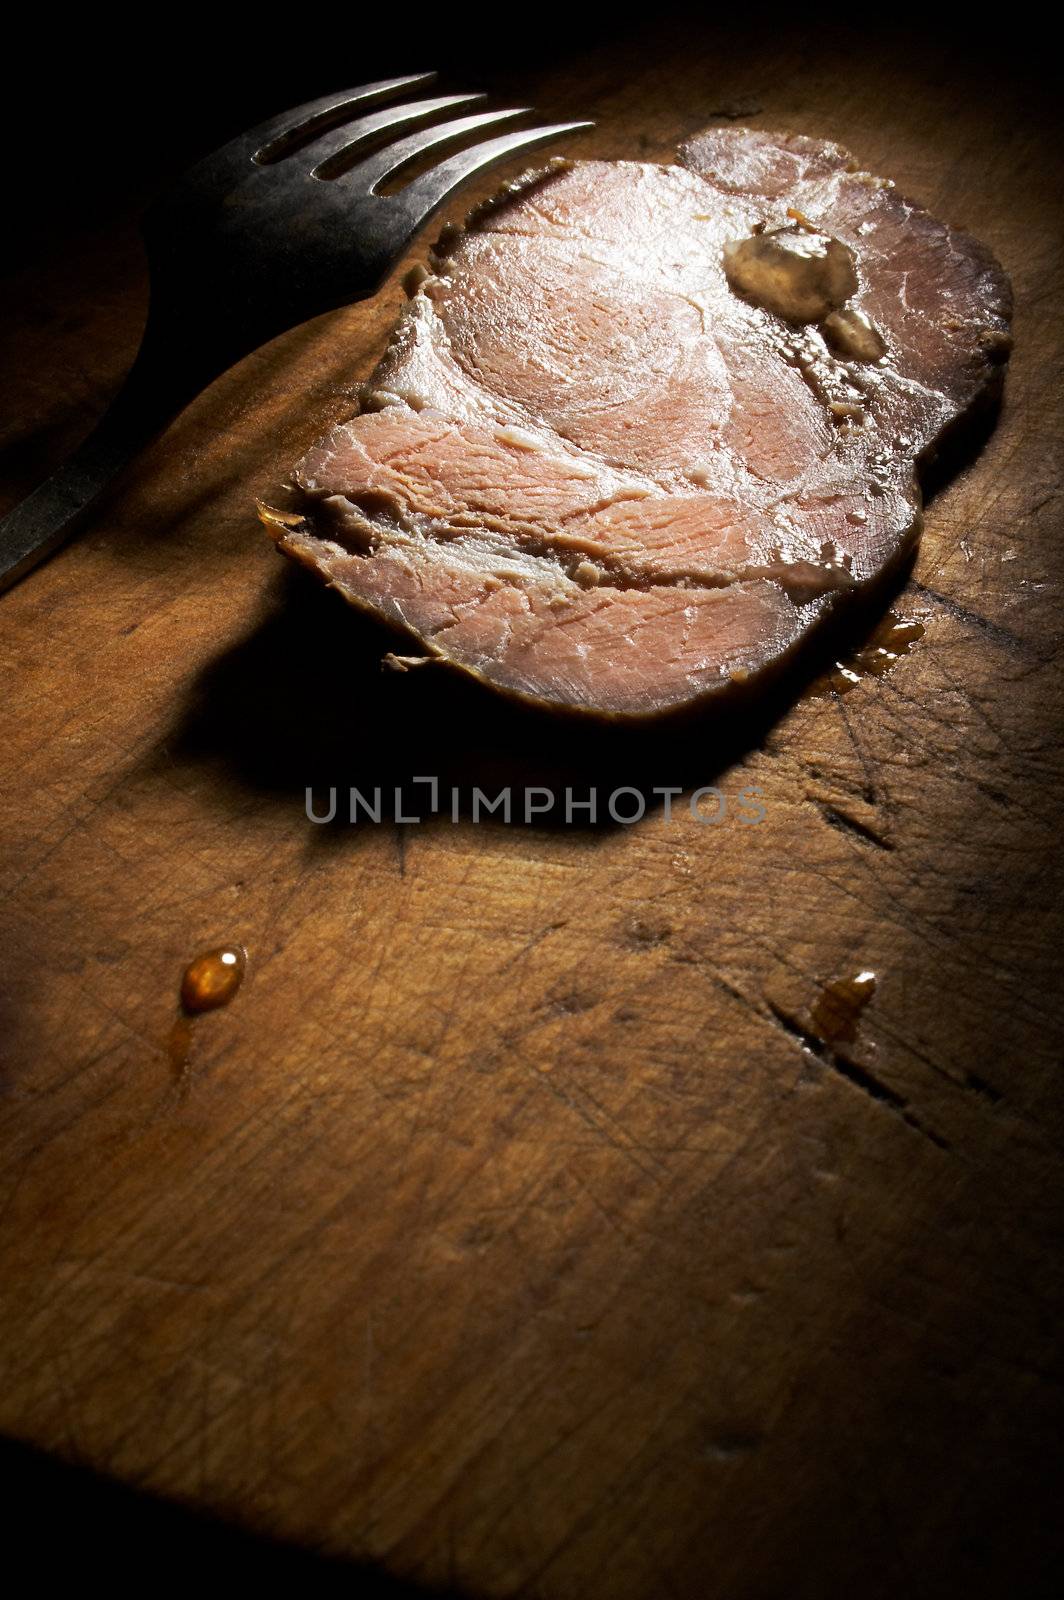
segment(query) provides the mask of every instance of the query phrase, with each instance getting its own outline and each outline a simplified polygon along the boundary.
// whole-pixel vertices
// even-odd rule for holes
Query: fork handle
[[[6,590],[70,538],[113,479],[220,370],[215,363],[203,363],[195,343],[182,347],[172,334],[166,335],[149,320],[138,355],[120,391],[93,431],[64,463],[0,522],[0,592]]]

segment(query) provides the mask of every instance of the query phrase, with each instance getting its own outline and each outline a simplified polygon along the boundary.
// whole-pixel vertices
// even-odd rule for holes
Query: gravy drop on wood
[[[224,1006],[232,1000],[242,983],[247,963],[246,951],[240,946],[227,946],[208,951],[195,958],[186,968],[182,978],[180,993],[181,1005],[186,1014],[197,1014]]]
[[[234,945],[215,948],[199,955],[185,968],[180,985],[180,1005],[168,1040],[168,1053],[173,1074],[178,1083],[187,1086],[187,1073],[196,1017],[202,1013],[228,1005],[238,990],[246,973],[247,955],[243,947]]]
[[[876,975],[870,970],[864,970],[849,978],[838,978],[826,984],[810,1013],[810,1022],[815,1035],[826,1045],[853,1041],[856,1037],[858,1023],[865,1008],[876,990]]]
[[[805,693],[812,698],[846,694],[867,677],[879,678],[885,676],[901,658],[909,654],[913,646],[925,634],[924,624],[912,619],[905,619],[890,611],[866,644],[846,659],[836,662],[831,670],[819,677]]]

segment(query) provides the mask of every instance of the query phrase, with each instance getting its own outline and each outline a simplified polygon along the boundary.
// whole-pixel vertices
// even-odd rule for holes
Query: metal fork
[[[0,590],[11,585],[65,541],[114,476],[209,382],[260,344],[315,316],[374,293],[421,226],[462,183],[491,164],[593,124],[577,121],[503,134],[462,150],[389,195],[378,192],[388,178],[438,145],[523,114],[527,108],[480,112],[430,127],[357,159],[361,150],[383,133],[486,97],[473,94],[414,101],[363,114],[366,107],[432,83],[434,72],[378,82],[308,102],[241,135],[195,165],[145,215],[142,226],[148,255],[151,291],[147,322],[138,355],[121,390],[93,432],[64,464],[0,523]]]

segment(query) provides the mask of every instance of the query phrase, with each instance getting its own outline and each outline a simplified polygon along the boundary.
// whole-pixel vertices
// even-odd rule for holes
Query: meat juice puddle
[[[836,661],[831,669],[817,678],[805,692],[805,698],[824,698],[848,693],[865,678],[881,678],[891,671],[898,661],[909,654],[915,643],[924,636],[924,624],[910,618],[904,618],[891,611],[876,628],[868,642],[844,660]]]
[[[243,946],[229,945],[210,949],[195,957],[183,971],[179,993],[179,1011],[172,1028],[169,1043],[169,1054],[173,1074],[178,1081],[183,1080],[187,1071],[195,1021],[201,1014],[229,1005],[241,986],[247,969],[247,953]]]

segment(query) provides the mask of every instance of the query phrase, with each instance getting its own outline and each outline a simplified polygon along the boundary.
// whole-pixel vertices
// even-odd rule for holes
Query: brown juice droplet
[[[883,677],[908,653],[925,632],[923,624],[913,619],[905,619],[891,611],[877,628],[867,643],[845,660],[836,662],[832,669],[817,679],[806,692],[812,698],[846,694],[866,677]]]
[[[241,946],[227,946],[206,952],[192,961],[183,974],[180,992],[181,1005],[186,1013],[197,1014],[223,1006],[230,1002],[241,985],[246,969],[246,951]]]
[[[192,1044],[195,1019],[204,1012],[228,1005],[238,990],[246,973],[247,956],[243,946],[221,947],[205,952],[193,960],[183,972],[180,990],[180,1008],[172,1027],[168,1043],[168,1053],[174,1078],[187,1089],[188,1062]]]
[[[835,979],[825,985],[810,1013],[810,1021],[813,1032],[826,1045],[853,1041],[856,1037],[858,1023],[865,1008],[876,990],[876,975],[870,970],[863,970],[852,977]]]

